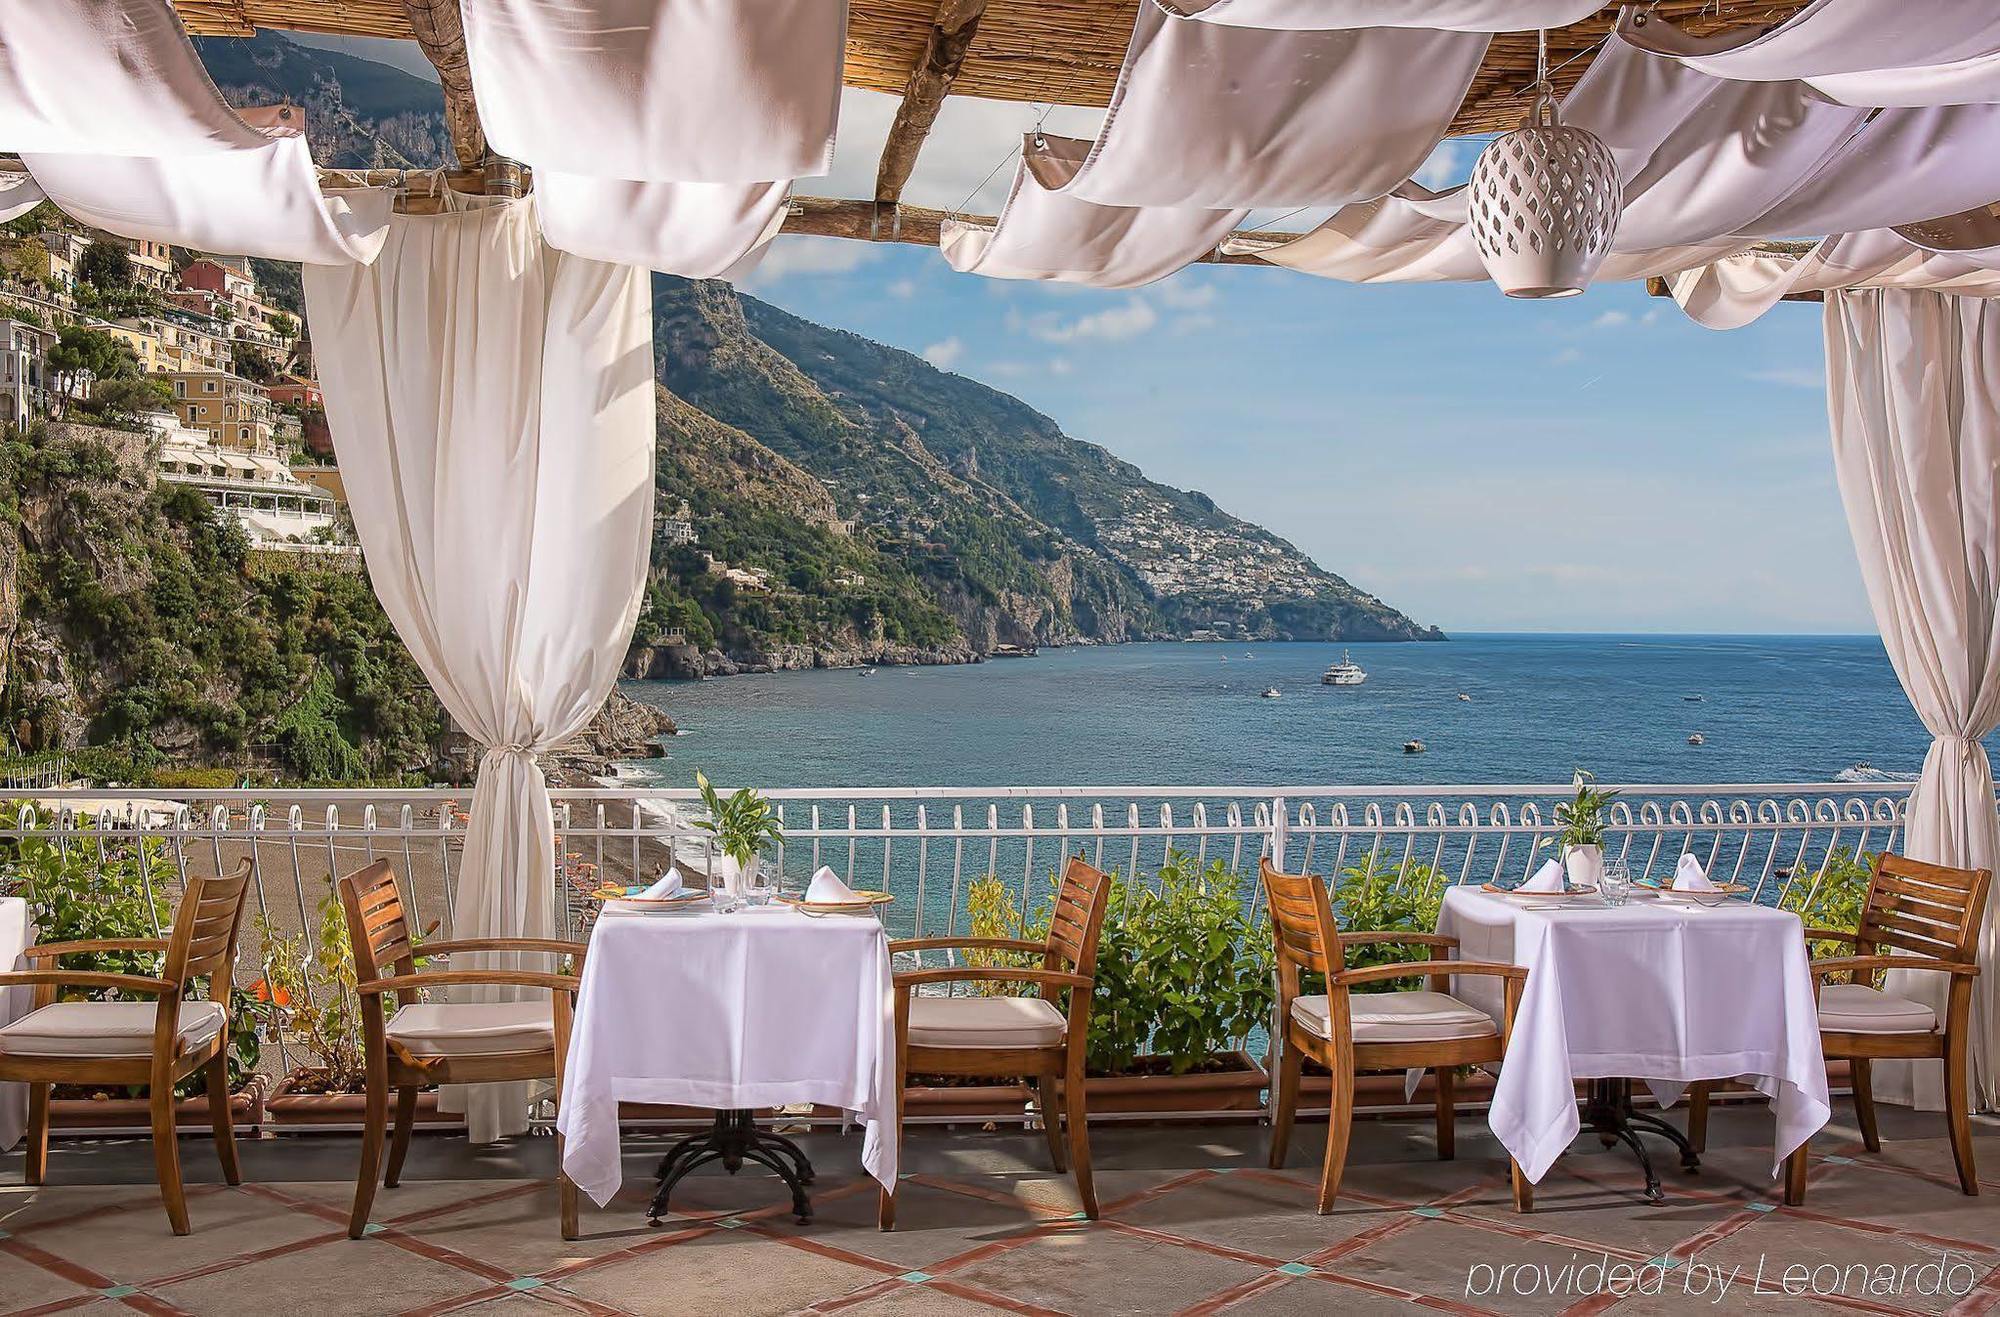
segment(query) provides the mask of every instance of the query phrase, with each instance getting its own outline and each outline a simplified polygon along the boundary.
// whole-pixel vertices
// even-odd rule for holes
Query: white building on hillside
[[[169,414],[159,412],[147,420],[160,438],[159,469],[162,480],[196,486],[213,506],[236,518],[255,548],[348,555],[358,554],[358,547],[345,541],[333,496],[321,487],[300,480],[285,461],[269,453],[251,452],[215,445],[205,432],[184,426]]]

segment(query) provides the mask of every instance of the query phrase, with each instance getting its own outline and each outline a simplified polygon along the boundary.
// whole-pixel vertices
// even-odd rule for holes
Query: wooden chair
[[[1436,1141],[1441,1161],[1455,1156],[1455,1071],[1462,1065],[1502,1060],[1528,971],[1515,965],[1433,958],[1421,961],[1347,969],[1344,960],[1347,947],[1383,943],[1414,944],[1434,949],[1433,956],[1457,948],[1457,939],[1435,934],[1396,932],[1339,933],[1324,884],[1314,876],[1282,874],[1265,859],[1259,862],[1274,934],[1281,1017],[1285,1023],[1270,1159],[1273,1170],[1284,1165],[1300,1091],[1303,1059],[1311,1058],[1332,1074],[1328,1133],[1317,1210],[1322,1215],[1331,1212],[1344,1171],[1354,1107],[1353,1078],[1358,1071],[1430,1068],[1436,1091]],[[1499,1028],[1486,1013],[1449,995],[1451,975],[1487,975],[1504,980],[1504,1018]],[[1351,991],[1361,985],[1418,976],[1428,978],[1428,990],[1370,994]],[[1510,1157],[1512,1192],[1518,1212],[1532,1208],[1532,1186]],[[1325,994],[1303,994],[1300,978],[1308,973],[1325,976]]]
[[[338,883],[356,966],[367,1074],[364,1142],[348,1235],[359,1240],[364,1233],[379,1177],[390,1188],[397,1187],[409,1144],[419,1089],[427,1085],[553,1079],[560,1091],[579,979],[572,974],[496,969],[472,969],[417,972],[411,927],[393,869],[380,859]],[[420,952],[427,957],[466,952],[513,951],[573,956],[578,971],[586,950],[584,943],[534,938],[482,938],[423,942]],[[432,1002],[419,1000],[421,990],[477,984],[547,988],[549,999],[491,1003]],[[564,1240],[578,1237],[577,1188],[558,1170],[560,1226]],[[391,1088],[397,1092],[395,1124],[384,1174],[382,1158]],[[385,996],[394,993],[399,1004],[393,1015],[385,1015]],[[556,1136],[559,1167],[564,1140]]]
[[[1982,917],[1991,882],[1991,871],[1948,868],[1885,853],[1877,856],[1864,909],[1855,932],[1806,928],[1808,941],[1836,941],[1853,945],[1854,955],[1812,962],[1824,1056],[1848,1059],[1857,1120],[1867,1151],[1880,1152],[1870,1066],[1874,1059],[1940,1059],[1944,1061],[1947,1122],[1961,1189],[1970,1196],[1979,1194],[1968,1112],[1967,1049],[1972,982],[1980,972],[1975,962]],[[1948,974],[1948,993],[1943,1024],[1930,1006],[1886,993],[1874,985],[1880,974],[1890,968]],[[1705,1141],[1710,1086],[1703,1085],[1690,1094],[1690,1137],[1699,1149]],[[1787,1202],[1803,1201],[1806,1147],[1802,1144],[1787,1167]]]
[[[936,937],[892,942],[891,953],[951,948],[1017,952],[1041,956],[1041,967],[970,966],[919,970],[895,974],[897,1059],[897,1136],[900,1140],[903,1092],[910,1072],[1010,1078],[1035,1076],[1050,1155],[1057,1172],[1066,1170],[1058,1110],[1067,1126],[1068,1159],[1087,1218],[1099,1215],[1090,1166],[1084,1074],[1095,960],[1110,887],[1109,877],[1079,857],[1069,860],[1055,900],[1045,941],[982,937]],[[916,995],[919,986],[964,981],[1032,982],[1039,989],[1038,996],[945,997]],[[879,1223],[882,1230],[894,1229],[896,1195],[886,1187],[880,1196]],[[1056,1000],[1065,990],[1069,994],[1066,1011]]]
[[[57,1083],[147,1086],[157,1178],[173,1234],[188,1235],[190,1226],[178,1154],[174,1088],[197,1070],[204,1072],[216,1151],[228,1184],[242,1183],[230,1114],[227,1053],[231,1036],[229,990],[251,865],[247,858],[228,877],[191,877],[165,938],[88,940],[46,944],[26,950],[33,969],[0,973],[0,987],[34,985],[34,1010],[0,1030],[0,1081],[24,1082],[30,1086],[25,1178],[30,1185],[43,1184],[47,1170],[50,1090]],[[159,977],[60,969],[63,956],[106,952],[162,952]],[[58,988],[109,989],[155,997],[157,1001],[57,1001]],[[205,996],[196,995],[194,980],[203,980]]]

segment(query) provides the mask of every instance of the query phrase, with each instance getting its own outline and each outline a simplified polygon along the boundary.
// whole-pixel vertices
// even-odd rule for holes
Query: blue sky
[[[1861,632],[1873,630],[1832,477],[1823,394],[1818,306],[1785,303],[1752,327],[1724,334],[1702,329],[1637,286],[1609,286],[1558,304],[1510,302],[1488,286],[1359,287],[1256,267],[1196,267],[1147,289],[1121,293],[985,280],[952,272],[932,250],[786,237],[745,290],[807,317],[923,354],[939,365],[1013,394],[1168,483],[1199,489],[1418,618],[1454,630]]]
[[[1133,293],[989,280],[953,273],[934,249],[781,236],[745,290],[808,318],[901,347],[1028,401],[1077,437],[1101,444],[1163,482],[1201,490],[1419,619],[1452,630],[1874,632],[1833,480],[1824,403],[1818,306],[1783,303],[1754,326],[1724,334],[1702,329],[1636,285],[1612,285],[1560,303],[1510,302],[1489,286],[1351,286],[1265,267],[1197,267]],[[1024,130],[1094,136],[1101,111],[955,98],[947,101],[903,197],[912,204],[990,216],[1000,207]],[[798,182],[803,195],[867,197],[896,103],[892,96],[847,90],[831,175]],[[429,71],[412,43],[301,37],[424,73]],[[1445,142],[1417,177],[1436,188],[1464,178],[1480,143]],[[1318,217],[1252,215],[1252,225],[1305,229]]]

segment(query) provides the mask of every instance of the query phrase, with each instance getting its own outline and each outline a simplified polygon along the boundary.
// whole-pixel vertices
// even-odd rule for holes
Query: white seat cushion
[[[956,997],[916,996],[911,1000],[908,1038],[911,1045],[944,1048],[1021,1048],[1056,1045],[1062,1041],[1066,1030],[1066,1018],[1052,1003],[1036,997]]]
[[[151,1056],[159,1005],[153,1001],[58,1002],[41,1008],[0,1029],[0,1053],[19,1056],[103,1058],[130,1058]],[[182,1001],[178,1013],[179,1045],[184,1052],[210,1044],[225,1021],[223,1008],[213,1001]]]
[[[438,1056],[519,1053],[550,1049],[554,1046],[553,1008],[550,1000],[546,999],[515,1002],[485,1003],[422,1002],[399,1008],[386,1026],[387,1038],[417,1056]]]
[[[1821,986],[1819,1001],[1819,1024],[1824,1031],[1857,1033],[1931,1033],[1937,1029],[1936,1016],[1932,1009],[1920,1003],[1887,994],[1866,984],[1828,983]]]
[[[1498,1032],[1488,1014],[1445,993],[1424,990],[1380,993],[1350,993],[1348,998],[1355,1044],[1422,1042],[1484,1037]],[[1292,1016],[1314,1035],[1329,1039],[1328,998],[1322,994],[1296,997],[1292,1004]]]

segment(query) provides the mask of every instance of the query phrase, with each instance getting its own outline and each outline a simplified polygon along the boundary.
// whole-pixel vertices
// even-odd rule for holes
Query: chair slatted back
[[[338,892],[346,919],[358,981],[365,982],[377,978],[414,973],[414,941],[395,873],[387,860],[378,860],[338,881]]]
[[[1312,875],[1293,875],[1280,872],[1265,858],[1260,860],[1260,872],[1271,916],[1275,948],[1281,976],[1289,994],[1296,993],[1298,976],[1302,973],[1336,974],[1341,968],[1341,948],[1324,883]]]
[[[1051,912],[1044,967],[1092,977],[1110,890],[1109,875],[1093,867],[1079,856],[1069,859]]]
[[[1861,954],[1907,953],[1953,961],[1975,961],[1980,924],[1991,881],[1991,871],[1950,868],[1885,853],[1877,857],[1866,904],[1857,931],[1857,948]]]
[[[171,924],[162,977],[178,985],[185,985],[190,979],[207,978],[210,999],[226,1002],[234,966],[240,926],[252,874],[252,862],[245,857],[231,874],[211,877],[190,877]]]

